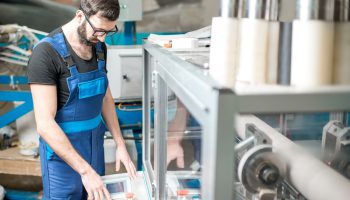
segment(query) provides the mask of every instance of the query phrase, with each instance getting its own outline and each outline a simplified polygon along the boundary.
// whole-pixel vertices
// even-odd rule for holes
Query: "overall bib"
[[[51,37],[47,37],[39,42],[49,42],[62,58],[65,62],[70,71],[71,76],[66,79],[70,94],[68,100],[64,106],[56,112],[55,120],[64,132],[77,152],[88,162],[99,175],[104,175],[104,151],[103,147],[104,135],[106,129],[101,116],[102,105],[108,84],[105,67],[104,53],[102,49],[102,43],[99,42],[96,46],[96,53],[98,60],[98,68],[94,71],[83,73],[79,73],[66,45],[63,33],[59,33]],[[61,159],[46,143],[41,137],[40,139],[40,149],[44,194],[43,199],[57,200],[60,199],[86,199],[87,197],[80,175]]]

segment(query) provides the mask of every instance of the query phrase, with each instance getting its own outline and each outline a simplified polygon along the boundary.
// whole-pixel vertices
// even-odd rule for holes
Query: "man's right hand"
[[[104,185],[100,176],[90,167],[85,171],[86,172],[81,173],[82,182],[87,192],[88,196],[88,200],[105,200],[103,199],[111,200],[110,194]]]

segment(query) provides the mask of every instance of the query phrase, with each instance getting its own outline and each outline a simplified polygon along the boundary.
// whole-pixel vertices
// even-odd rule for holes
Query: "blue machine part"
[[[11,123],[17,119],[31,111],[33,109],[33,105],[31,93],[28,91],[0,91],[0,101],[7,102],[11,102],[15,101],[22,102],[24,103],[14,108],[8,112],[0,116],[0,128],[5,126]]]
[[[39,192],[30,192],[26,191],[8,190],[7,188],[6,192],[5,197],[6,200],[35,200],[40,199],[39,196]]]
[[[121,128],[142,128],[142,107],[141,103],[137,103],[125,104],[119,103],[117,107],[116,106],[116,110],[119,122]],[[154,112],[152,108],[151,113],[151,124],[153,124]]]
[[[27,77],[23,76],[12,76],[4,75],[0,75],[0,84],[10,84],[8,85],[17,84],[27,84],[28,82],[28,81]]]
[[[143,170],[142,165],[143,167],[142,162],[142,140],[135,140],[135,142],[137,153],[137,169],[138,171],[142,171]]]
[[[127,45],[132,45],[134,43],[133,40],[133,35],[137,34],[136,33],[136,22],[134,21],[130,22],[126,22],[124,23],[124,27],[125,31],[124,29],[125,43]]]
[[[149,33],[133,33],[137,36],[135,37],[136,41],[133,41],[133,35],[130,35],[130,31],[132,30],[130,27],[130,25],[124,28],[128,28],[128,32],[122,33],[118,33],[106,38],[105,42],[109,45],[140,45],[143,43],[143,39],[148,37],[151,34]],[[159,33],[155,33],[161,35],[176,34],[180,34],[182,33],[165,32],[161,32]]]
[[[147,38],[150,34],[151,33],[137,33],[136,36],[136,43],[137,44],[133,43],[132,37],[128,36],[130,35],[126,35],[123,33],[117,33],[112,36],[108,37],[107,36],[105,42],[109,45],[140,45],[142,44],[142,40],[143,38]]]

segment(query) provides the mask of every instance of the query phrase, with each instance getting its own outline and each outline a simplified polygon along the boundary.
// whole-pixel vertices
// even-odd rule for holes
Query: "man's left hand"
[[[121,144],[123,145],[118,145],[116,153],[116,171],[119,171],[120,169],[120,163],[121,161],[124,165],[126,169],[128,174],[129,174],[130,178],[135,179],[137,178],[137,172],[135,167],[127,151],[125,144]]]

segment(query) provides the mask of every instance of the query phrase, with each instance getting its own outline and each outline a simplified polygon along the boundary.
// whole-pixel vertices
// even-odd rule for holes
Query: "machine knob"
[[[122,76],[123,80],[128,80],[129,79],[127,75],[128,74],[123,74]]]

